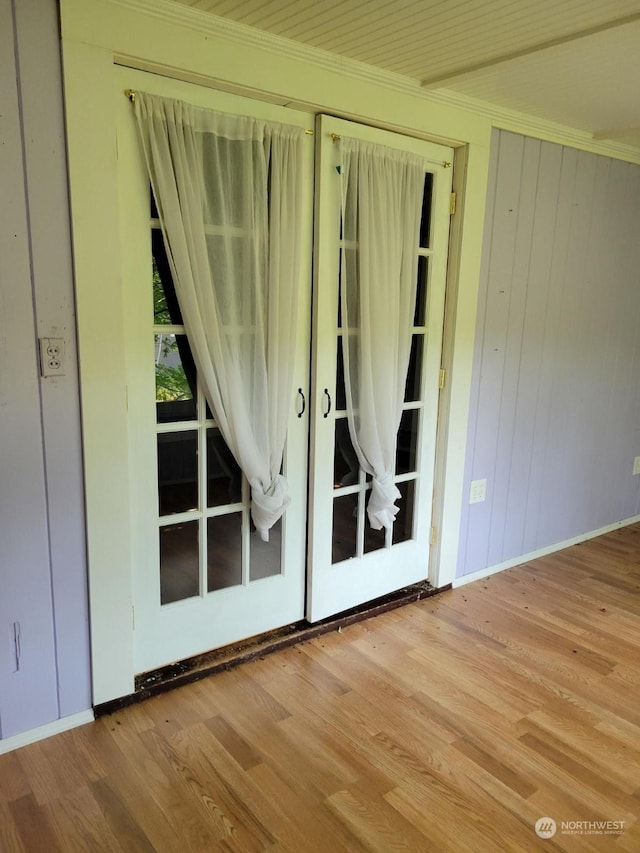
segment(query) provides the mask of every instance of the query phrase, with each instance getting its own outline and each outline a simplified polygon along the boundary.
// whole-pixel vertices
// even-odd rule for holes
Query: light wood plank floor
[[[366,621],[182,688],[0,758],[0,848],[1,852],[142,851],[398,851],[640,851],[640,526],[634,526],[568,550]],[[625,822],[621,835],[586,834],[589,820]],[[534,831],[535,822],[544,815],[558,822],[555,837],[543,841]]]

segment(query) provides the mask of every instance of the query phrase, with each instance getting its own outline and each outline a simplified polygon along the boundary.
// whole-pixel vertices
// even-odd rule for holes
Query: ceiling
[[[448,90],[592,134],[597,138],[613,140],[640,148],[640,0],[436,0],[175,0],[181,4],[410,78],[433,90]]]

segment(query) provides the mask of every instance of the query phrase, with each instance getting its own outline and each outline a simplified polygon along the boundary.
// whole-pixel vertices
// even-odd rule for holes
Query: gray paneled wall
[[[89,640],[78,385],[57,12],[56,0],[0,0],[0,262],[0,737],[6,737],[90,708]],[[37,337],[65,338],[65,376],[41,379],[39,373]]]
[[[494,131],[475,353],[458,576],[479,571],[638,515],[640,478],[632,474],[635,455],[640,457],[640,166],[630,164],[501,131]],[[486,501],[468,504],[470,482],[487,478]]]

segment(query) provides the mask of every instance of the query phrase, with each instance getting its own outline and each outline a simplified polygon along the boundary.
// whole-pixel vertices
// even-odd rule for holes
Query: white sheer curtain
[[[410,352],[416,290],[419,236],[425,176],[425,161],[416,155],[344,137],[340,142],[341,160],[343,243],[341,270],[341,304],[346,397],[350,436],[361,467],[372,476],[372,492],[366,509],[373,529],[391,528],[398,510],[394,503],[401,495],[394,482],[397,438],[401,417]]]
[[[186,333],[208,402],[224,438],[251,486],[252,518],[262,538],[268,541],[268,530],[283,514],[289,501],[286,479],[280,474],[289,412],[292,401],[300,254],[303,129],[202,109],[181,102],[137,92],[135,112]]]

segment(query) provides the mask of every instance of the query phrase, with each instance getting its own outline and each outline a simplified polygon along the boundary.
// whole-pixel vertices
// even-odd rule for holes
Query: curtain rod
[[[135,103],[136,95],[136,91],[131,89],[124,89],[124,95],[132,102],[130,103]],[[307,128],[304,131],[306,135],[313,136],[315,130]]]
[[[428,159],[424,161],[435,165],[439,165],[446,169],[451,168],[452,164],[450,161],[434,161]],[[331,131],[330,138],[334,143],[341,140],[342,136]]]

